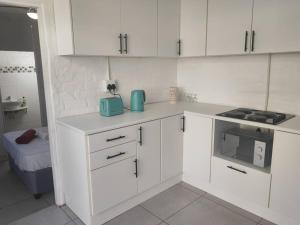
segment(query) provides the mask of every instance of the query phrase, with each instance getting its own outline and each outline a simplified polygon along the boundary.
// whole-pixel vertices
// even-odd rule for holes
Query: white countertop
[[[175,104],[171,104],[167,102],[161,103],[145,104],[145,112],[133,112],[127,111],[121,115],[109,117],[104,117],[97,113],[93,113],[66,117],[57,119],[57,123],[88,135],[118,128],[141,123],[149,121],[163,118],[184,113],[184,112],[195,113],[207,117],[250,125],[258,126],[288,132],[300,134],[300,117],[297,116],[279,125],[271,125],[260,123],[216,116],[217,114],[234,109],[237,107],[232,107],[217,105],[202,103],[195,103],[179,102]]]

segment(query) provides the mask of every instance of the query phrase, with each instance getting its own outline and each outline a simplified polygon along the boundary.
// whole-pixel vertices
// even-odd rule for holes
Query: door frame
[[[39,16],[38,22],[41,54],[42,62],[45,93],[46,104],[47,110],[47,115],[49,134],[49,138],[51,158],[53,175],[54,183],[55,197],[55,201],[57,205],[61,205],[65,204],[64,194],[63,189],[63,182],[60,163],[60,159],[58,150],[57,145],[57,135],[55,123],[56,119],[52,86],[52,78],[55,72],[55,68],[54,59],[57,50],[56,46],[55,37],[55,26],[53,6],[53,1],[45,0],[0,0],[0,4],[2,4],[19,7],[31,7],[36,8]]]

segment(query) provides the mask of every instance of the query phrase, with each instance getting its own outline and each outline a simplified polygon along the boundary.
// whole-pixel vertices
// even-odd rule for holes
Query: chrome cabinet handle
[[[185,132],[185,116],[183,116],[181,117],[182,123],[182,127],[181,128],[182,132]]]
[[[251,51],[254,52],[255,46],[255,36],[256,34],[254,30],[252,31],[251,44]]]
[[[181,56],[181,49],[182,41],[180,40],[176,43],[178,43],[178,55]]]
[[[134,173],[137,179],[138,177],[138,160],[136,159],[134,160],[135,166],[135,173]]]
[[[248,48],[248,31],[245,31],[245,37],[244,48],[244,52],[247,52]]]
[[[247,174],[247,172],[243,170],[238,169],[231,166],[227,166],[227,168],[228,168],[235,171],[245,174]]]
[[[105,141],[108,142],[114,141],[125,138],[127,136],[119,136],[119,137],[108,139]]]
[[[126,34],[124,35],[125,43],[125,48],[124,53],[127,54],[128,54],[128,34]]]
[[[120,49],[119,50],[120,54],[123,54],[123,37],[121,33],[120,33],[118,37],[120,41]]]
[[[139,130],[139,142],[138,142],[140,145],[141,147],[143,143],[142,132],[142,127],[140,127]]]
[[[110,159],[121,156],[127,153],[123,152],[119,152],[121,153],[115,154],[117,155],[107,156],[107,159]]]

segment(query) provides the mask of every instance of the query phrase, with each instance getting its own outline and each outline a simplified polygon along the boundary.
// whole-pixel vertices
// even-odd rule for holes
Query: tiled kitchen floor
[[[24,217],[32,214],[40,210],[48,207],[54,203],[53,193],[42,196],[42,198],[38,200],[35,200],[32,195],[28,192],[26,188],[16,175],[10,171],[9,167],[8,162],[0,162],[0,225],[4,225]]]
[[[272,223],[268,222],[257,216],[232,205],[202,191],[183,183],[181,183],[163,192],[149,200],[106,223],[105,225],[272,225]],[[11,225],[84,225],[66,206],[59,208],[54,205],[10,224]]]

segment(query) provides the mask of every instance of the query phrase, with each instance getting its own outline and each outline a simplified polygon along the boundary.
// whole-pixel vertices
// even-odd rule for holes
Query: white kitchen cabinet
[[[179,25],[180,19],[180,0],[158,0],[158,56],[165,57],[174,57],[178,56],[179,52],[179,35],[180,23]]]
[[[270,188],[271,176],[269,173],[265,173],[258,170],[254,169],[223,159],[214,156],[212,157],[211,178],[211,185],[215,188],[221,193],[232,198],[266,208],[268,207]]]
[[[125,55],[132,56],[157,56],[157,0],[122,0],[121,7],[121,30],[124,35],[124,45]]]
[[[96,214],[105,210],[137,194],[137,179],[135,173],[135,157],[130,158],[91,172],[91,187],[92,211],[92,215],[96,215]]]
[[[160,156],[161,152],[160,139],[160,119],[155,121],[149,122],[141,124],[138,128],[138,136],[139,138],[137,148],[138,170],[138,192],[142,192],[160,183],[161,171],[161,161]]]
[[[120,50],[120,45],[119,36],[121,28],[120,25],[120,20],[121,0],[89,0],[85,1],[79,0],[71,0],[72,13],[73,29],[74,43],[75,55],[120,55],[119,48]]]
[[[181,0],[180,30],[181,52],[181,56],[185,57],[200,56],[204,56],[206,47],[206,37],[207,15],[207,0]]]
[[[184,123],[184,119],[183,115],[178,115],[176,116],[169,117],[161,120],[161,142],[162,174],[162,181],[166,181],[168,179],[176,176],[182,174],[183,154],[183,139]]]
[[[212,119],[189,113],[185,113],[185,131],[184,136],[183,173],[183,180],[188,183],[198,188],[206,190],[209,184],[210,180],[210,172],[212,149],[212,133],[213,123]]]
[[[58,51],[58,55],[98,55],[117,56],[121,55],[126,56],[157,56],[157,0],[89,0],[85,1],[79,0],[54,0],[55,23],[56,27]]]
[[[300,135],[278,131],[276,131],[274,136],[274,140],[272,162],[272,166],[271,168],[272,178],[270,200],[270,209],[276,213],[281,215],[284,217],[292,219],[297,222],[294,224],[300,224],[300,178]]]
[[[251,30],[252,14],[253,0],[208,0],[208,13],[207,36],[207,55],[220,55],[243,54],[248,54],[250,50],[250,42]]]
[[[253,19],[253,23],[252,28],[255,32],[254,47],[254,53],[263,53],[286,52],[291,52],[300,51],[300,28],[299,24],[300,18],[300,0],[254,0]]]

